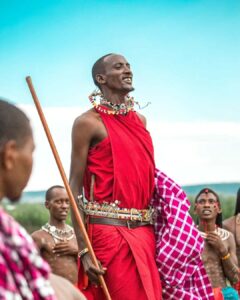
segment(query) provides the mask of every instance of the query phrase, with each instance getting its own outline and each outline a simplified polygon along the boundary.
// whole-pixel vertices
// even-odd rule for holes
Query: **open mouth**
[[[132,84],[132,78],[130,77],[126,77],[124,78],[123,79],[123,80],[125,83]]]
[[[213,212],[210,210],[205,210],[207,209],[203,210],[202,209],[202,214],[205,215],[209,215]]]

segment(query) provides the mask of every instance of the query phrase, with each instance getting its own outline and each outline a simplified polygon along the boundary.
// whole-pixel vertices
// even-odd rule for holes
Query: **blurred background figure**
[[[51,187],[46,191],[45,200],[45,206],[49,212],[49,220],[40,230],[36,231],[31,235],[39,249],[42,257],[48,262],[51,267],[53,273],[63,277],[67,279],[74,284],[76,285],[78,276],[77,263],[78,248],[74,231],[72,227],[66,224],[66,220],[69,212],[70,205],[68,196],[64,187],[62,186],[56,185]]]
[[[231,299],[238,299],[237,291],[231,287],[227,286],[227,279],[232,285],[238,282],[238,266],[237,262],[235,241],[233,235],[228,231],[222,228],[222,215],[221,206],[218,195],[212,190],[204,187],[198,194],[195,199],[195,206],[194,210],[196,215],[198,216],[199,222],[198,228],[204,240],[204,249],[202,255],[202,259],[213,288],[214,294],[216,300]]]

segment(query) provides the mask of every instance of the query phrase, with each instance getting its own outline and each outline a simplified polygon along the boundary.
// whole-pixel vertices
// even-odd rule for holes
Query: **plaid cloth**
[[[163,294],[163,299],[200,300],[213,300],[214,298],[211,286],[200,256],[203,249],[203,240],[195,226],[193,221],[189,214],[190,203],[187,198],[183,190],[172,180],[163,173],[156,169],[155,174],[156,187],[152,201],[152,205],[157,211],[155,230],[157,251],[156,256],[157,264],[162,282]]]
[[[40,257],[36,248],[31,238],[23,228],[12,218],[1,209],[0,210],[0,300],[19,300],[23,299],[28,300],[38,300],[42,299],[49,300],[55,300],[54,292],[48,279],[50,269],[47,263]]]

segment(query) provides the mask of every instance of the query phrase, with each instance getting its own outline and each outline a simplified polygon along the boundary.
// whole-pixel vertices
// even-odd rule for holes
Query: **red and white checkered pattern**
[[[198,231],[189,213],[190,203],[181,187],[163,173],[156,169],[155,177],[156,185],[154,196],[152,200],[152,205],[157,211],[157,217],[155,226],[156,242],[157,247],[156,252],[158,268],[162,282],[163,290],[163,299],[167,299],[196,300],[200,299],[205,300],[214,300],[212,288],[201,259],[201,253],[203,249],[203,240]]]
[[[54,293],[49,281],[49,275],[50,269],[48,265],[40,256],[31,237],[27,233],[13,218],[8,215],[0,208],[0,300],[22,300],[20,299],[28,300],[56,300]]]

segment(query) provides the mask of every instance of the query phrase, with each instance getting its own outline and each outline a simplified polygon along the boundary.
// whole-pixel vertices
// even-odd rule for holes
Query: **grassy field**
[[[5,210],[10,214],[24,227],[25,227],[28,232],[31,233],[36,230],[37,230],[48,221],[48,211],[43,204],[37,203],[21,203],[14,206],[5,203],[4,206]],[[233,215],[235,206],[235,198],[236,197],[232,196],[220,195],[223,215],[223,219],[227,218]],[[193,210],[194,205],[192,203],[191,208],[190,213],[194,219],[196,219],[194,215]],[[192,196],[189,196],[189,200],[193,203],[194,200]],[[70,216],[66,223],[71,224]]]
[[[20,203],[15,206],[9,205],[4,205],[5,210],[17,220],[29,233],[31,233],[41,228],[41,226],[45,224],[48,220],[49,216],[48,211],[43,204],[35,203],[37,204],[29,203]],[[70,215],[69,217],[68,215],[67,223],[71,225]]]

